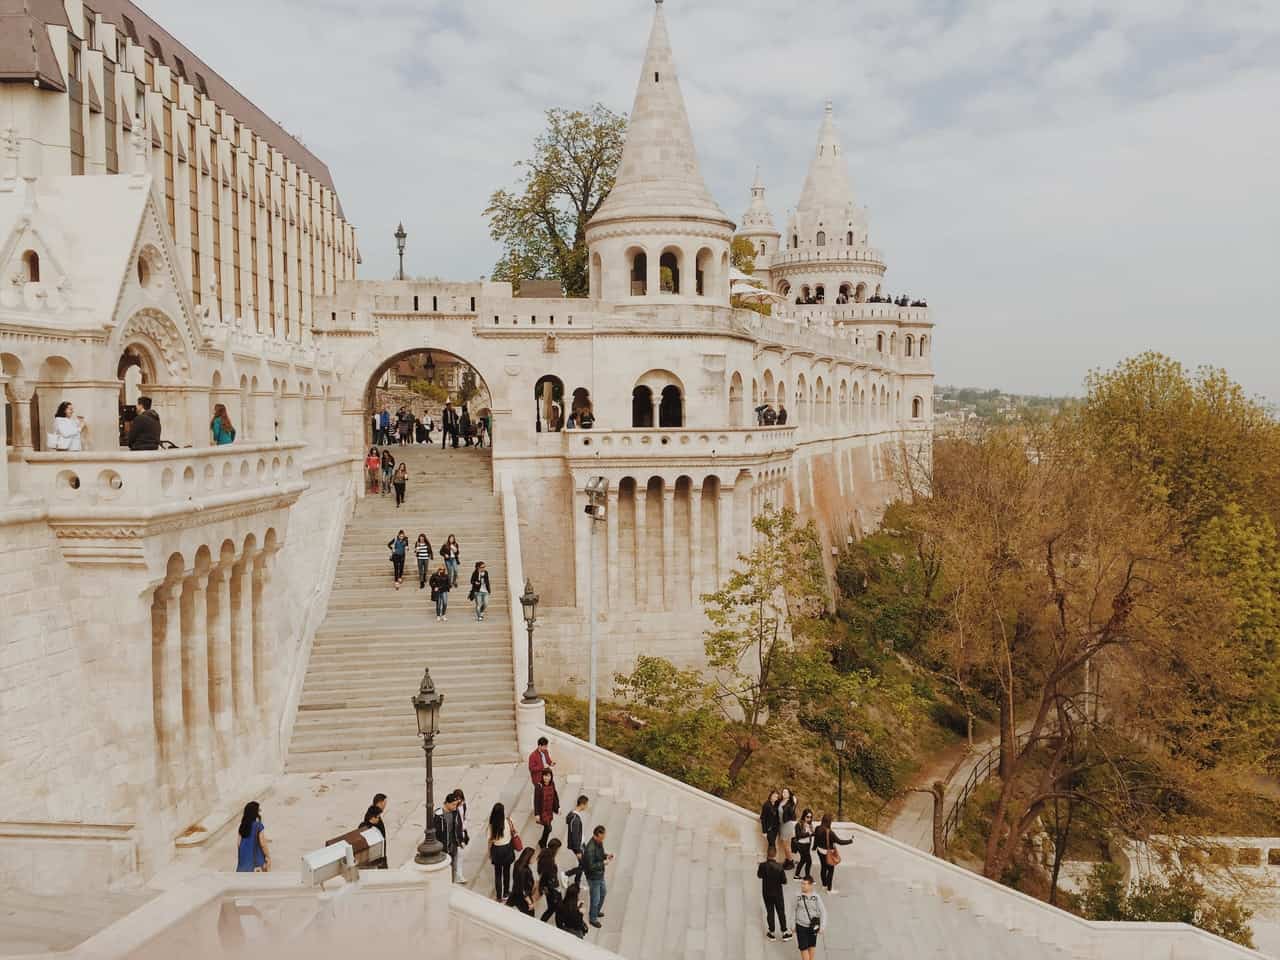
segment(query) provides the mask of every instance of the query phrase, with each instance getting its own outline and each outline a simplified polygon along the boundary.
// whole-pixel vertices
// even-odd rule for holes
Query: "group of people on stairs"
[[[419,589],[430,587],[437,622],[447,622],[448,601],[450,592],[457,586],[461,552],[459,542],[451,533],[440,550],[440,564],[434,572],[427,574],[431,563],[435,557],[431,542],[425,533],[420,533],[411,547],[406,530],[402,529],[386,544],[389,551],[395,589],[400,590],[408,557],[411,551],[417,562]],[[470,591],[467,599],[474,604],[476,622],[484,622],[492,589],[491,579],[485,561],[477,561],[470,575]]]

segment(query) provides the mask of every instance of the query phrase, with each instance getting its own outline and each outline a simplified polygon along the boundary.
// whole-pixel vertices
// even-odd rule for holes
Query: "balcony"
[[[780,427],[759,427],[711,429],[685,428],[638,428],[575,430],[562,432],[565,454],[571,465],[577,461],[652,461],[659,460],[709,462],[721,460],[754,462],[794,450],[796,426],[788,425]]]

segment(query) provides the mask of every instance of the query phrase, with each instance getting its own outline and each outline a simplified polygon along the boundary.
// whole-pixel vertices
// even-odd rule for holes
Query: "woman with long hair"
[[[580,938],[584,938],[588,932],[588,928],[582,912],[581,903],[581,888],[580,881],[575,880],[566,890],[555,916],[556,925],[558,929],[571,933]]]
[[[556,856],[562,845],[560,839],[552,839],[537,857],[537,869],[538,887],[541,893],[546,899],[546,908],[539,919],[544,922],[556,915],[561,901],[559,870],[556,861]]]
[[[421,590],[426,586],[429,569],[429,565],[434,556],[430,541],[425,533],[420,533],[415,544],[414,550],[417,563]]]
[[[62,401],[56,410],[50,444],[51,449],[58,451],[79,452],[83,450],[83,437],[88,428],[83,417],[75,415],[73,403],[69,401]]]
[[[477,623],[484,620],[491,588],[490,578],[486,567],[483,561],[477,561],[470,579],[470,597],[474,602]]]
[[[488,853],[494,872],[495,901],[502,902],[506,901],[511,891],[511,875],[514,858],[513,841],[516,836],[516,831],[501,802],[496,802],[493,807],[489,818],[488,835]]]
[[[797,811],[795,796],[789,787],[782,787],[778,809],[780,825],[779,840],[782,850],[783,868],[789,871],[795,867],[795,862],[793,857],[792,840],[795,834]]]
[[[545,848],[549,840],[555,816],[559,813],[560,807],[558,793],[555,786],[553,773],[550,768],[544,768],[541,772],[538,783],[534,789],[534,808],[536,815],[536,820],[543,828],[538,844],[539,849]]]
[[[392,479],[396,465],[396,460],[389,449],[383,449],[381,456],[382,488],[382,495],[386,495],[392,491]]]
[[[270,854],[260,813],[260,804],[256,801],[250,801],[245,805],[238,831],[239,840],[236,872],[267,872],[270,868]]]
[[[448,598],[451,584],[450,577],[445,567],[441,565],[431,576],[429,582],[431,590],[431,598],[435,604],[437,622],[447,622],[447,612]]]
[[[395,468],[392,478],[392,482],[395,494],[395,505],[397,509],[402,505],[405,499],[405,495],[407,480],[407,462],[401,461]]]
[[[225,405],[221,403],[214,404],[213,417],[210,424],[212,440],[215,445],[223,445],[232,443],[235,439],[236,434]]]
[[[795,879],[799,880],[803,878],[812,879],[812,850],[814,826],[812,809],[804,808],[795,826],[793,842],[799,860],[795,868]]]
[[[765,854],[776,851],[776,846],[780,827],[779,814],[779,804],[782,796],[778,790],[772,790],[762,807],[759,818],[762,835],[765,841]]]
[[[379,484],[381,473],[381,457],[376,447],[371,447],[366,457],[365,464],[369,487],[368,493],[379,494]]]
[[[820,859],[820,873],[821,883],[828,893],[833,895],[839,892],[833,888],[835,868],[840,859],[837,846],[852,844],[852,838],[840,839],[832,827],[832,816],[828,813],[824,813],[820,824],[814,833],[813,846]]]
[[[441,558],[445,563],[451,579],[451,586],[457,586],[458,572],[460,560],[460,547],[455,536],[450,534],[441,550]]]
[[[521,852],[512,872],[511,886],[506,903],[510,906],[529,916],[534,916],[534,905],[535,882],[531,863],[536,852],[531,846]]]
[[[393,570],[395,589],[399,591],[403,577],[405,561],[409,543],[406,533],[402,528],[393,539],[388,542],[387,546],[391,552],[390,557],[393,564]]]

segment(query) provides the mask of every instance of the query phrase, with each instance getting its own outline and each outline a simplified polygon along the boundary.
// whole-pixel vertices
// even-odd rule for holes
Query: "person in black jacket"
[[[776,940],[775,931],[775,915],[781,928],[783,941],[791,939],[792,935],[787,926],[783,888],[787,881],[787,872],[777,860],[776,853],[771,850],[766,861],[758,864],[757,877],[762,881],[762,895],[766,911],[768,928],[766,935],[769,940]]]
[[[776,847],[780,826],[780,820],[778,807],[781,799],[779,791],[775,790],[770,792],[768,798],[762,806],[760,814],[761,831],[766,843],[766,854],[776,852]]]
[[[580,881],[582,873],[581,861],[583,852],[583,815],[588,811],[589,799],[584,793],[577,798],[576,805],[566,816],[566,826],[567,832],[566,845],[578,861],[577,865],[566,874]]]
[[[798,862],[795,868],[795,879],[812,879],[812,852],[814,827],[812,810],[805,808],[797,821],[793,842],[795,852],[799,858]]]
[[[153,451],[159,449],[162,431],[161,422],[158,413],[152,410],[152,399],[146,396],[139,396],[136,405],[137,413],[130,428],[128,444],[131,451]]]
[[[520,854],[515,864],[512,874],[511,889],[506,901],[507,905],[515,908],[529,916],[534,916],[533,905],[534,901],[535,881],[531,863],[536,851],[531,847],[526,847]]]
[[[369,806],[363,819],[359,825],[358,829],[364,831],[372,828],[378,830],[382,834],[384,856],[370,862],[369,867],[376,869],[388,869],[388,862],[385,852],[386,829],[383,820],[383,808],[376,803]]]
[[[556,925],[558,929],[571,933],[583,939],[589,930],[583,916],[580,900],[581,892],[580,882],[575,881],[567,889],[556,913]]]
[[[544,923],[557,913],[562,897],[559,887],[559,870],[556,861],[556,855],[561,847],[560,839],[552,839],[538,857],[537,866],[538,888],[546,899],[546,908],[539,919]]]
[[[483,561],[477,561],[470,579],[470,592],[469,597],[474,603],[477,622],[483,622],[491,591],[490,578],[486,566]]]
[[[852,838],[846,839],[839,838],[832,827],[832,819],[829,813],[823,815],[821,822],[814,834],[813,846],[820,859],[820,876],[822,885],[830,895],[838,893],[833,888],[835,865],[830,862],[830,855],[835,849],[837,845],[847,845],[853,843]]]

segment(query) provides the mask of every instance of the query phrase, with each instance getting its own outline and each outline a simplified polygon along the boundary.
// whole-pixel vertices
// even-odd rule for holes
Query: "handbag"
[[[511,841],[512,849],[518,853],[524,850],[524,843],[512,821],[508,818],[508,824],[511,831]]]
[[[825,861],[829,866],[834,867],[838,865],[841,861],[841,856],[838,849],[833,845],[825,854]]]
[[[70,437],[64,436],[54,432],[50,432],[47,436],[47,445],[49,449],[56,451],[66,451],[70,450],[72,441]]]

